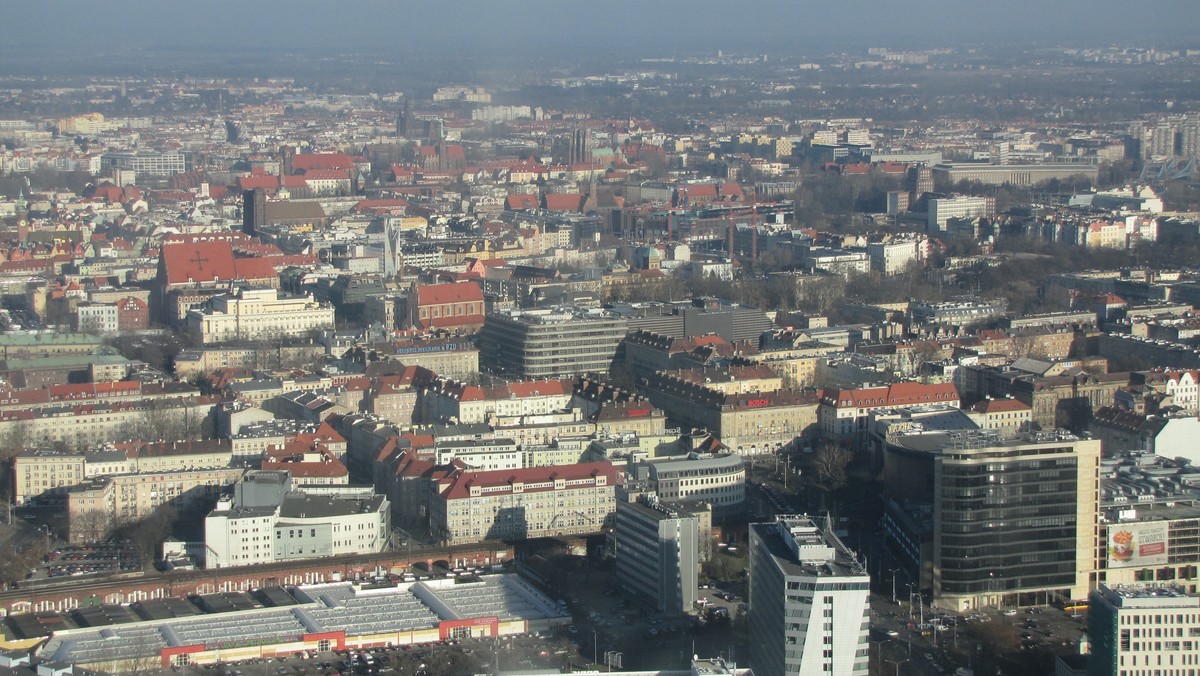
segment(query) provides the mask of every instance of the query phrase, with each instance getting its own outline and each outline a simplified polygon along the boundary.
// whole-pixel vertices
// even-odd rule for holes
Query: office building
[[[626,333],[626,323],[623,318],[605,310],[564,307],[552,309],[522,310],[503,310],[488,314],[478,339],[481,367],[498,374],[532,380],[570,377],[592,373],[607,373],[616,354],[618,345]]]
[[[1093,185],[1097,181],[1099,168],[1097,164],[1016,164],[998,165],[975,163],[944,163],[932,167],[933,178],[940,185],[946,185],[964,181],[975,181],[988,185],[1035,185],[1052,179],[1069,180],[1077,178],[1090,181]]]
[[[703,503],[710,505],[716,515],[720,515],[741,512],[745,505],[746,460],[743,456],[731,453],[691,453],[684,455],[659,457],[631,462],[627,469],[631,481],[642,483],[663,500],[688,506]]]
[[[660,501],[653,493],[645,493],[629,499],[617,500],[616,507],[615,542],[616,576],[618,583],[629,595],[659,612],[682,614],[692,609],[698,593],[697,573],[699,562],[699,519],[680,505]]]
[[[950,219],[961,219],[990,218],[996,216],[996,204],[994,196],[973,196],[957,195],[948,197],[932,198],[928,200],[928,212],[927,229],[930,234],[947,231],[947,224]]]
[[[930,593],[935,604],[957,611],[1035,603],[1055,595],[1072,599],[1084,598],[1094,585],[1099,564],[1099,441],[1074,437],[1064,432],[1034,433],[1004,441],[995,431],[897,431],[884,441],[884,484],[895,500],[926,505],[932,516],[931,561],[907,561],[913,580],[918,569],[932,569]],[[887,533],[888,544],[899,557],[903,555],[902,543],[920,541],[919,533]]]
[[[772,328],[772,324],[762,310],[711,297],[698,297],[688,301],[660,303],[654,302],[615,305],[611,310],[626,318],[629,332],[642,330],[674,338],[692,338],[713,334],[730,343],[752,340],[757,341],[762,333]]]
[[[165,177],[188,171],[189,159],[183,152],[163,153],[144,151],[138,152],[111,152],[101,155],[101,172],[109,172],[115,169],[133,171],[139,176],[156,176]]]
[[[1100,585],[1089,597],[1088,630],[1090,651],[1088,674],[1095,676],[1197,676],[1200,672],[1200,597],[1168,587]]]
[[[751,666],[756,673],[782,675],[830,674],[836,676],[866,676],[868,672],[869,575],[857,555],[842,543],[833,532],[827,519],[797,515],[780,515],[775,522],[750,524],[749,613],[749,642],[754,648],[751,654]]]

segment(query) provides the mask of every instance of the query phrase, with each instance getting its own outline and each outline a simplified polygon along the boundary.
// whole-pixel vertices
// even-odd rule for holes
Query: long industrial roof
[[[503,620],[520,619],[533,621],[564,616],[566,611],[515,575],[487,575],[469,583],[443,578],[382,588],[366,589],[347,582],[303,586],[292,589],[297,605],[162,619],[144,622],[57,631],[38,653],[44,659],[80,664],[157,656],[163,648],[221,643],[228,641],[268,641],[277,637],[281,643],[298,639],[301,635],[344,630],[348,636],[354,636],[437,627],[440,621],[493,616]]]

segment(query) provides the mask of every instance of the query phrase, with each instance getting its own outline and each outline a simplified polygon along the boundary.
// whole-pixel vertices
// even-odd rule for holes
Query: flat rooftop
[[[150,621],[56,631],[39,652],[41,658],[83,664],[122,658],[154,657],[166,647],[279,640],[286,643],[299,635],[344,630],[349,637],[437,627],[441,621],[483,617],[531,621],[558,619],[569,621],[568,613],[516,575],[486,575],[468,583],[448,578],[369,589],[348,582],[301,586],[288,590],[296,604],[181,617],[159,607]],[[274,593],[276,603],[282,600],[282,591]]]

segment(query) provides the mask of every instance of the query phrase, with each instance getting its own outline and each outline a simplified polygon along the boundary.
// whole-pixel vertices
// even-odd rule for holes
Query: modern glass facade
[[[1038,449],[1064,455],[1051,459],[1022,459],[1024,451],[992,448],[981,454],[946,453],[940,463],[935,503],[941,523],[937,533],[941,564],[941,591],[953,595],[993,595],[1030,588],[1069,588],[1074,584],[1078,546],[1077,537],[1078,464],[1069,447]]]

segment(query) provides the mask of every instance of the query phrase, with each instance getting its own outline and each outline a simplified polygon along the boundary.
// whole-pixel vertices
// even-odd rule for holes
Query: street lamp
[[[883,645],[884,644],[892,641],[894,639],[882,639],[884,640],[874,641],[869,642],[877,645],[876,654],[876,662],[877,664],[882,661]]]
[[[907,657],[903,659],[885,659],[884,661],[891,664],[895,664],[895,670],[896,676],[899,676],[900,672],[900,664],[910,661]]]

